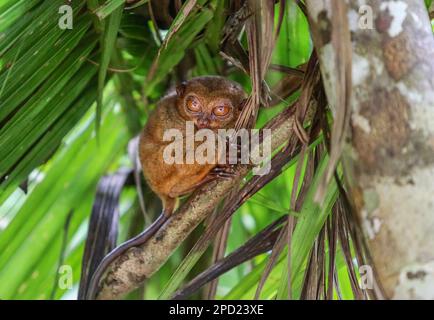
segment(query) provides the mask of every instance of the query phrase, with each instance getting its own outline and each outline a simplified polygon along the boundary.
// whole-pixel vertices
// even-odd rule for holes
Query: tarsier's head
[[[239,115],[245,101],[246,95],[241,86],[238,84],[222,77],[214,76],[207,76],[194,78],[181,84],[176,88],[177,96],[177,107],[180,114],[187,120],[193,121],[197,129],[208,129],[231,128],[233,127]]]

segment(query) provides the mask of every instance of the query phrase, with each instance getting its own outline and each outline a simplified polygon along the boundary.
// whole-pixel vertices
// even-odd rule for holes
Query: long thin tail
[[[86,241],[82,262],[82,267],[78,299],[85,299],[88,286],[92,276],[105,255],[115,248],[118,230],[119,216],[118,208],[119,204],[119,198],[124,185],[127,183],[132,173],[131,169],[121,169],[113,174],[104,176],[100,181],[98,185],[96,197],[93,206],[88,229],[88,235]]]
[[[88,288],[86,298],[88,300],[92,300],[97,298],[97,293],[99,289],[101,277],[107,269],[110,264],[115,260],[124,254],[129,248],[140,246],[147,242],[161,227],[167,220],[168,216],[163,212],[156,220],[141,233],[135,237],[125,242],[116,248],[107,255],[101,262],[93,275]]]

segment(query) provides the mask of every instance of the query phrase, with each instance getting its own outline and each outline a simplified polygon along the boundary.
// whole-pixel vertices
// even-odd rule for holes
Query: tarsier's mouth
[[[211,129],[211,127],[212,127],[210,122],[208,121],[204,122],[196,122],[195,125],[197,129]]]

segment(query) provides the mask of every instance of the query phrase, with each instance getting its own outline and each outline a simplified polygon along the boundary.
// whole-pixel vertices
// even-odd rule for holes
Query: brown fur
[[[163,141],[164,131],[170,129],[177,129],[182,132],[185,140],[186,130],[185,131],[186,120],[194,121],[196,132],[198,122],[206,118],[207,128],[215,131],[221,128],[233,128],[238,117],[245,95],[244,90],[237,84],[222,77],[208,76],[194,78],[178,86],[176,92],[171,93],[159,101],[156,108],[149,118],[140,138],[139,147],[139,154],[145,178],[150,187],[159,197],[163,203],[163,212],[168,216],[174,211],[178,197],[189,193],[208,180],[208,173],[216,166],[212,164],[166,164],[163,158],[163,151],[172,141]],[[185,107],[187,97],[194,95],[200,102],[203,111],[198,114],[192,114]],[[212,109],[223,103],[229,103],[233,106],[232,110],[227,116],[218,118],[212,114]]]

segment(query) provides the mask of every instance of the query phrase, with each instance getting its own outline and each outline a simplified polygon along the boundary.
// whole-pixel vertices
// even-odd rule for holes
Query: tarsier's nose
[[[209,126],[209,120],[206,118],[199,118],[197,121],[197,126],[199,129],[208,128]]]

